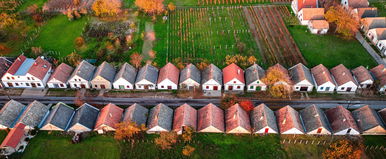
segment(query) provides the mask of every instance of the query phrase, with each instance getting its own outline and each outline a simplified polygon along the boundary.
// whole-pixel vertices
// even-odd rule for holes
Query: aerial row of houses
[[[159,69],[151,65],[146,65],[138,70],[126,62],[117,71],[114,66],[106,62],[97,67],[85,61],[80,62],[75,69],[64,63],[53,69],[51,64],[42,57],[39,57],[35,60],[21,55],[12,63],[4,58],[0,58],[1,75],[2,85],[7,88],[45,88],[46,84],[50,88],[62,88],[111,89],[130,90],[134,89],[141,90],[175,90],[179,89],[184,90],[190,90],[200,88],[205,91],[211,90],[240,91],[265,91],[267,86],[262,79],[266,76],[266,71],[256,63],[244,70],[235,64],[230,64],[221,70],[216,66],[211,64],[202,71],[192,64],[188,64],[185,68],[180,71],[177,67],[170,63]],[[295,91],[305,91],[310,92],[315,88],[317,92],[324,92],[331,93],[335,91],[339,93],[355,92],[359,88],[368,88],[374,84],[375,80],[379,80],[378,89],[381,92],[385,92],[386,84],[386,69],[384,65],[379,65],[373,68],[369,72],[363,65],[351,70],[341,64],[329,70],[321,64],[310,69],[300,63],[288,69],[279,64],[274,65],[267,70],[276,69],[286,76],[291,81],[280,81],[276,84],[283,84],[291,88]]]

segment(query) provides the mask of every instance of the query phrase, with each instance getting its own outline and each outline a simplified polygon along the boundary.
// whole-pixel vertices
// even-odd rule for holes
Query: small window
[[[296,87],[296,89],[299,89],[299,87]]]
[[[34,77],[31,77],[32,80],[35,80]]]
[[[164,88],[163,84],[162,86],[161,84],[161,88]]]
[[[323,90],[324,88],[325,87],[320,87],[320,90]]]
[[[344,90],[345,88],[346,87],[341,87],[341,90]]]
[[[209,86],[206,86],[206,89],[209,89]]]
[[[238,86],[237,85],[237,89],[240,89],[242,87]]]
[[[128,86],[127,84],[126,88],[130,88],[129,84]]]
[[[10,77],[7,77],[8,80],[10,80]]]
[[[60,84],[60,87],[64,87],[64,84]]]
[[[259,81],[255,82],[258,84],[261,82]]]
[[[253,89],[253,86],[248,87],[251,89]]]
[[[27,80],[30,80],[30,77],[27,77]]]
[[[97,88],[97,85],[95,85],[93,86]]]
[[[16,86],[19,86],[19,83],[15,83]]]
[[[30,86],[30,83],[26,83],[26,86]]]
[[[39,83],[37,83],[37,86],[41,86],[41,84]]]
[[[235,83],[236,83],[236,81],[232,82]]]
[[[12,77],[12,81],[13,80],[16,78]]]

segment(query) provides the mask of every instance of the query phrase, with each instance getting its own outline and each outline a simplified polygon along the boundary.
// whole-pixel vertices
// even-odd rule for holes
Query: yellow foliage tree
[[[182,154],[186,156],[191,156],[191,155],[195,150],[195,148],[189,145],[188,145],[184,146],[184,147],[182,151]]]
[[[138,126],[135,122],[123,122],[116,124],[116,129],[114,137],[117,140],[125,140],[133,138],[137,136],[146,131],[146,126],[144,125],[143,124]]]
[[[285,98],[290,96],[292,92],[292,87],[290,86],[292,84],[290,78],[289,80],[289,76],[285,74],[286,73],[282,71],[277,67],[271,67],[267,70],[266,75],[262,80],[269,88],[269,93],[274,97],[276,97]],[[290,85],[285,85],[284,83],[286,83]],[[282,82],[284,82],[283,83],[279,83]]]
[[[122,4],[120,0],[95,0],[93,4],[92,5],[92,9],[94,12],[96,16],[112,16],[116,15],[121,12],[121,10]]]
[[[72,65],[75,66],[79,64],[81,62],[82,58],[80,55],[75,52],[72,52],[71,54],[66,57],[67,61]]]
[[[15,25],[17,22],[18,24],[18,20],[16,19],[16,15],[14,14],[0,13],[0,29],[3,29],[7,27]]]
[[[161,148],[162,149],[170,149],[177,141],[178,136],[176,132],[172,131],[168,132],[161,132],[159,137],[157,138],[155,138],[155,144]]]
[[[135,2],[136,6],[137,6],[146,13],[151,15],[155,14],[159,14],[163,12],[164,10],[164,6],[163,1],[165,0],[136,0]]]
[[[356,144],[345,139],[344,140],[340,140],[330,144],[329,148],[324,151],[323,153],[323,157],[326,159],[360,159],[362,155],[363,151],[363,145],[361,144]]]
[[[343,6],[339,5],[334,5],[329,8],[325,15],[326,20],[330,23],[332,23],[336,25],[336,29],[335,31],[341,35],[344,39],[352,39],[358,31],[359,25],[359,23],[352,14],[350,10],[346,10]]]
[[[168,5],[168,9],[171,11],[173,11],[177,8],[176,7],[171,1]]]

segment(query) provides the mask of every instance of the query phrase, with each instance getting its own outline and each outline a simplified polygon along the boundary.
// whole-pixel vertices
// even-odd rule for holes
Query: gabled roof
[[[165,105],[161,103],[151,109],[150,112],[148,120],[148,125],[146,126],[150,129],[155,127],[158,126],[168,131],[170,131],[172,128],[173,113],[173,109],[172,109]]]
[[[140,80],[144,80],[144,79],[150,82],[155,84],[157,83],[158,75],[158,69],[155,67],[151,65],[148,64],[146,65],[139,70],[136,78],[136,83],[142,81]]]
[[[245,70],[245,74],[246,84],[248,85],[258,80],[262,80],[260,79],[264,78],[265,74],[265,70],[258,65],[256,64],[254,64]]]
[[[116,128],[116,124],[120,122],[122,117],[123,111],[123,109],[115,105],[115,104],[110,103],[105,106],[105,107],[101,109],[95,125],[95,128],[97,128],[103,125],[104,125],[108,126],[112,128]]]
[[[14,123],[26,107],[22,104],[14,100],[10,100],[1,108],[0,113],[0,124],[9,128],[13,126]]]
[[[198,83],[201,83],[201,73],[199,69],[194,65],[190,63],[191,64],[188,64],[182,71],[181,69],[179,82],[181,83],[187,80],[187,79],[191,79]]]
[[[51,63],[50,63],[42,58],[43,57],[38,57],[28,71],[28,73],[41,80],[43,80],[46,75],[51,68],[52,67]]]
[[[240,127],[246,129],[244,130],[250,131],[251,129],[249,116],[247,112],[238,104],[235,104],[227,109],[226,112],[225,120],[226,124],[226,132],[229,132],[236,128]]]
[[[233,63],[229,65],[224,68],[223,69],[223,79],[224,83],[227,83],[232,80],[236,78],[238,80],[243,83],[245,83],[244,76],[244,72],[240,67]]]
[[[264,104],[260,104],[253,109],[250,115],[251,117],[251,122],[254,132],[258,131],[268,126],[269,127],[274,130],[274,131],[279,132],[278,129],[276,122],[276,118],[274,112]]]
[[[99,109],[96,108],[86,103],[84,104],[78,108],[77,108],[74,116],[69,127],[69,128],[73,126],[78,123],[92,130],[97,119],[99,113]]]
[[[364,82],[368,80],[372,80],[373,82],[373,79],[370,73],[365,67],[361,66],[358,67],[352,70],[352,72],[355,77],[358,81],[360,83]]]
[[[379,114],[381,118],[382,119],[384,124],[386,124],[386,108],[381,109],[383,110],[378,111]]]
[[[349,111],[342,106],[340,105],[335,108],[328,109],[325,113],[329,122],[333,132],[335,133],[343,130],[348,128],[352,128],[359,132],[360,132],[358,127],[356,124],[354,119]]]
[[[55,70],[48,81],[49,81],[53,79],[55,79],[63,83],[66,83],[71,74],[74,69],[74,68],[64,63],[61,63]]]
[[[318,4],[318,1],[316,0],[295,0],[298,2],[295,4],[299,5],[297,7],[298,10],[296,11],[299,11],[303,8],[316,8]]]
[[[368,17],[366,18],[362,18],[361,22],[362,22],[363,25],[368,27],[368,29],[377,28],[382,28],[386,27],[386,17]]]
[[[4,57],[0,57],[0,78],[5,74],[12,64],[13,63]]]
[[[221,131],[224,132],[224,113],[222,109],[210,103],[211,104],[209,104],[198,110],[198,118],[197,131],[200,131],[211,126],[212,126]]]
[[[352,8],[361,8],[368,7],[369,5],[369,4],[368,0],[348,0],[348,6]]]
[[[362,131],[366,131],[375,127],[379,126],[383,127],[384,130],[385,128],[385,127],[381,119],[378,115],[376,111],[372,109],[367,105],[352,111],[352,114],[359,127]]]
[[[116,75],[114,81],[114,82],[120,79],[121,78],[131,83],[132,84],[136,83],[135,82],[135,79],[137,74],[137,70],[134,67],[127,63],[124,63],[121,67],[119,71]]]
[[[7,135],[0,146],[1,147],[11,147],[15,149],[17,148],[17,144],[18,145],[25,134],[25,129],[24,131],[25,125],[21,123],[19,123],[13,128],[11,130]]]
[[[296,84],[300,82],[305,80],[314,85],[314,83],[310,70],[305,66],[301,63],[298,64],[294,66],[289,69],[289,73],[291,77],[291,80]]]
[[[95,66],[91,65],[91,64],[84,60],[75,68],[75,69],[70,77],[71,78],[73,78],[75,76],[79,76],[79,77],[84,79],[85,80],[90,81],[92,78],[94,74],[95,68]]]
[[[312,28],[317,29],[329,29],[329,23],[325,20],[310,20],[309,22],[309,26],[310,24]]]
[[[300,114],[302,118],[303,124],[304,122],[305,131],[308,133],[322,127],[328,130],[329,131],[331,131],[330,128],[327,117],[326,117],[324,113],[319,107],[315,105],[312,105],[300,110]]]
[[[22,65],[27,59],[23,54],[19,56],[18,56],[12,64],[7,71],[7,73],[11,74],[12,75],[16,74],[16,73]],[[26,68],[29,69],[29,68],[30,67]],[[32,60],[34,59],[29,59]]]
[[[115,67],[108,63],[109,62],[104,61],[96,70],[93,78],[94,79],[99,76],[103,78],[108,81],[113,82],[113,81],[115,77],[116,72]]]
[[[278,125],[280,132],[281,133],[285,132],[293,128],[295,128],[304,133],[304,128],[303,130],[302,122],[300,119],[298,112],[291,107],[290,106],[286,106],[280,109],[275,112]]]
[[[352,82],[357,85],[357,83],[353,77],[349,69],[348,69],[342,64],[338,64],[340,65],[336,66],[330,70],[338,86],[339,86],[351,81]]]
[[[185,104],[182,105],[175,109],[174,114],[173,126],[173,130],[176,132],[182,131],[183,127],[184,126],[188,126],[192,128],[194,129],[192,130],[196,130],[197,126],[197,110],[185,103]]]
[[[140,105],[135,103],[136,104],[134,104],[127,108],[125,112],[123,117],[123,121],[126,121],[135,122],[138,126],[144,124],[146,126],[147,117],[149,112],[150,111],[146,108]]]
[[[375,7],[368,7],[364,8],[356,8],[354,9],[357,14],[358,17],[360,18],[373,17],[377,17],[378,13],[377,12],[377,8]]]
[[[377,40],[385,40],[386,38],[386,28],[374,28],[369,30],[374,30],[375,33],[377,37],[376,36]]]
[[[324,8],[304,8],[302,9],[303,13],[303,20],[323,20],[324,18]]]
[[[156,83],[160,83],[166,79],[168,79],[172,82],[177,85],[178,84],[179,74],[179,69],[171,63],[170,62],[165,65],[165,66],[160,69],[159,73],[158,82]]]
[[[221,85],[222,85],[223,82],[222,77],[222,73],[220,69],[216,66],[214,64],[210,64],[207,68],[204,69],[204,71],[202,71],[202,84],[206,83],[207,82],[212,79]]]
[[[334,82],[329,71],[323,64],[320,64],[316,66],[311,69],[311,72],[314,78],[317,85],[321,85],[327,82],[332,82],[330,83],[334,84]]]
[[[48,125],[46,124],[51,124],[63,130],[66,130],[68,125],[72,118],[75,112],[74,108],[71,107],[61,102],[60,102],[53,106],[46,120],[45,121],[43,126]]]
[[[383,64],[379,64],[379,65],[375,67],[370,70],[371,72],[380,83],[378,83],[382,86],[386,85],[386,68]]]
[[[36,101],[34,101],[28,105],[28,106],[20,117],[17,123],[22,123],[30,127],[35,127],[39,125],[48,111],[49,111],[50,107],[39,102],[35,100]]]

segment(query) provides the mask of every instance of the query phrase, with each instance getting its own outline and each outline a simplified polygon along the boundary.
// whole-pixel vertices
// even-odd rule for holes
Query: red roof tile
[[[240,82],[245,83],[244,76],[244,72],[240,67],[233,63],[229,65],[222,70],[223,72],[223,77],[224,83],[227,83],[235,78],[240,81]]]
[[[316,85],[321,85],[327,82],[332,82],[330,83],[334,84],[334,82],[329,71],[323,64],[320,64],[316,66],[311,69],[312,75],[314,76],[315,80],[315,82],[318,84]]]
[[[304,8],[316,8],[317,6],[317,2],[319,1],[315,0],[297,0],[298,7],[297,5],[298,12],[299,11]]]
[[[101,109],[100,113],[96,122],[95,128],[98,129],[98,127],[102,125],[106,125],[113,128],[116,128],[116,124],[120,122],[122,117],[123,111],[123,109],[115,105],[115,104],[110,103],[107,105],[102,109]]]
[[[351,127],[359,132],[359,129],[354,119],[351,114],[351,112],[344,108],[344,107],[340,105],[335,108],[332,108],[326,111],[325,113],[330,123],[332,129],[334,133],[338,132]]]
[[[51,64],[47,61],[40,57],[38,57],[28,71],[28,73],[32,75],[41,80],[43,80],[45,76],[48,72],[51,67]]]
[[[339,64],[341,65],[336,66],[330,70],[330,71],[334,78],[338,86],[340,86],[346,83],[351,81],[352,82],[355,84],[356,84],[356,82],[353,77],[349,69],[347,69],[343,64]]]
[[[303,20],[323,20],[324,18],[324,8],[304,8],[302,9],[303,13]]]
[[[166,79],[168,79],[172,81],[173,83],[178,84],[179,74],[179,69],[171,63],[166,64],[164,67],[163,66],[160,70],[158,80],[157,84],[158,83],[159,83]]]
[[[17,146],[20,142],[25,133],[24,129],[25,127],[26,126],[22,123],[17,123],[14,128],[12,128],[10,132],[7,134],[6,138],[5,138],[0,146],[1,147],[9,147],[16,148]]]
[[[317,29],[329,29],[329,23],[325,20],[311,20],[309,23],[310,26],[311,24],[312,28]]]
[[[71,74],[74,69],[74,68],[64,63],[62,63],[55,69],[54,73],[53,73],[48,81],[49,81],[55,78],[57,80],[61,82],[66,83]]]
[[[223,132],[224,132],[224,113],[222,109],[210,103],[204,107],[198,110],[198,118],[197,131],[200,131],[211,126],[212,126],[218,129]]]
[[[352,70],[353,75],[355,76],[358,81],[358,82],[362,83],[360,82],[364,82],[368,80],[373,80],[372,76],[371,75],[368,70],[364,67],[362,66],[360,66]]]
[[[189,126],[193,128],[193,130],[196,130],[197,126],[197,110],[187,104],[184,104],[179,107],[175,109],[174,115],[173,126],[173,130],[177,132],[181,131],[183,127],[184,126]]]
[[[225,121],[226,119],[226,132],[229,132],[238,127],[241,127],[248,131],[252,130],[251,129],[249,116],[247,112],[238,104],[235,104],[227,109],[226,112]]]
[[[369,6],[369,4],[368,0],[348,0],[348,6],[352,8],[364,8]]]
[[[298,112],[291,107],[290,106],[286,106],[276,111],[275,113],[280,133],[283,133],[293,128],[295,128],[304,133],[303,127],[301,122],[300,119]]]
[[[19,55],[21,56],[17,57],[13,63],[9,68],[7,72],[7,73],[12,74],[12,75],[16,73],[19,68],[23,63],[26,59],[27,58],[23,55]]]

